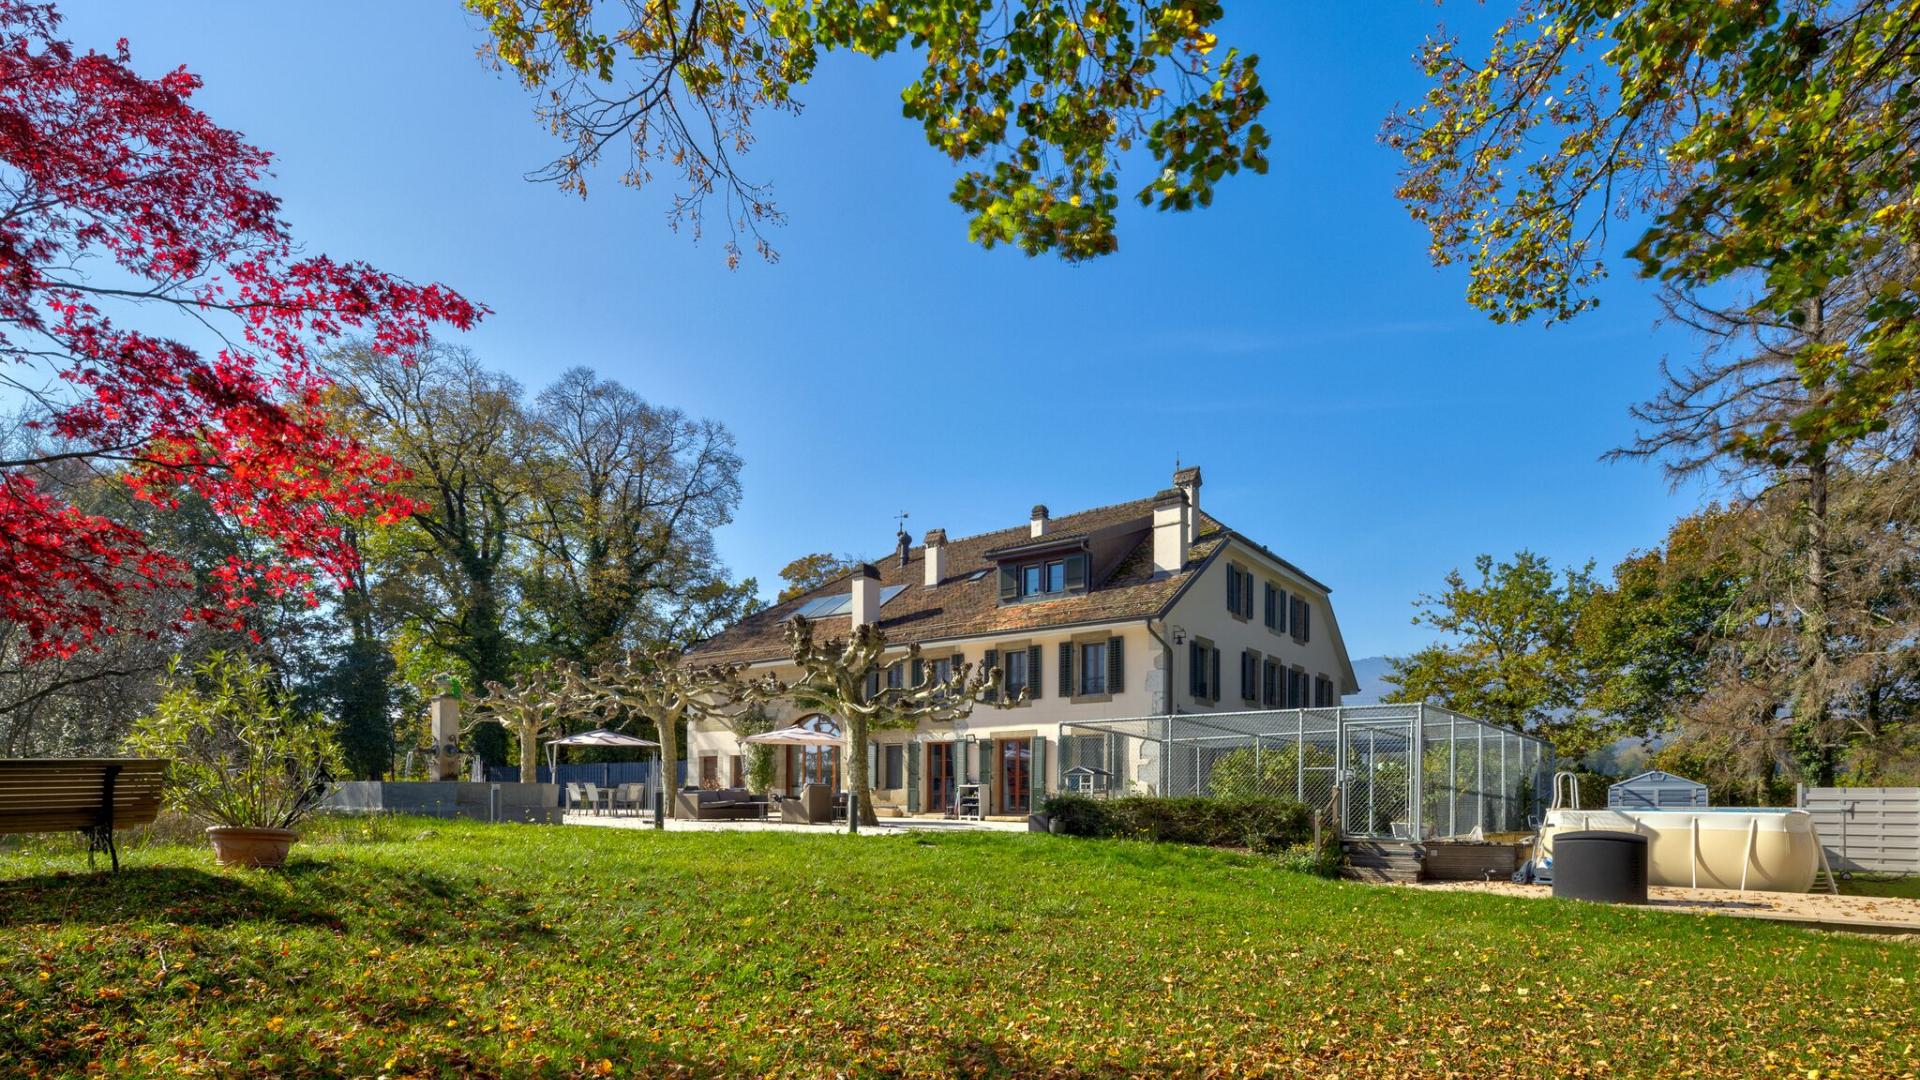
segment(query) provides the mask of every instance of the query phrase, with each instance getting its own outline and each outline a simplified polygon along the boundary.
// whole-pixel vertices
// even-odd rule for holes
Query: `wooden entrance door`
[[[1032,740],[1028,738],[1000,739],[996,743],[1000,759],[997,774],[1000,789],[998,803],[1003,814],[1024,814],[1030,811],[1032,780]]]
[[[950,809],[954,796],[955,774],[954,744],[949,742],[933,742],[926,744],[927,759],[928,810],[944,813]]]

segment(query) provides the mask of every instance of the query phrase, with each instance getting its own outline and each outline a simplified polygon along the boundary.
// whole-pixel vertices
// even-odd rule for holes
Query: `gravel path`
[[[1738,892],[1734,891],[1651,886],[1650,907],[1695,913],[1737,916],[1816,925],[1832,929],[1857,929],[1864,932],[1903,934],[1911,939],[1920,940],[1920,900],[1816,893]],[[1552,894],[1549,886],[1516,884],[1509,882],[1426,882],[1406,887],[1426,889],[1487,892],[1502,895],[1550,899]]]

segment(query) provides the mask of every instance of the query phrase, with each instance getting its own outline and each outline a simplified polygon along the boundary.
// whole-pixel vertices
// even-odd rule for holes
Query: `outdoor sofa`
[[[767,800],[743,788],[703,789],[682,789],[676,795],[679,818],[701,821],[724,820],[761,820],[767,813]]]

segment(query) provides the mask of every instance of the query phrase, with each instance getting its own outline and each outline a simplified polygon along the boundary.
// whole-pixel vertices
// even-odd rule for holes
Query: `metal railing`
[[[1059,769],[1062,788],[1108,794],[1287,797],[1316,808],[1327,806],[1337,793],[1343,831],[1351,835],[1407,839],[1518,831],[1529,828],[1542,812],[1553,767],[1552,747],[1540,739],[1431,705],[1397,704],[1220,713],[1195,713],[1068,722],[1061,726]]]

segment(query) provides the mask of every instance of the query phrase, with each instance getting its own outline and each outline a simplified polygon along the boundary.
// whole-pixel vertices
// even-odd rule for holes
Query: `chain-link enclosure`
[[[1398,704],[1145,717],[1068,723],[1060,728],[1060,789],[1098,795],[1141,794],[1286,797],[1317,809],[1336,804],[1344,833],[1406,839],[1526,830],[1538,818],[1553,770],[1552,748],[1541,740],[1430,705]]]

